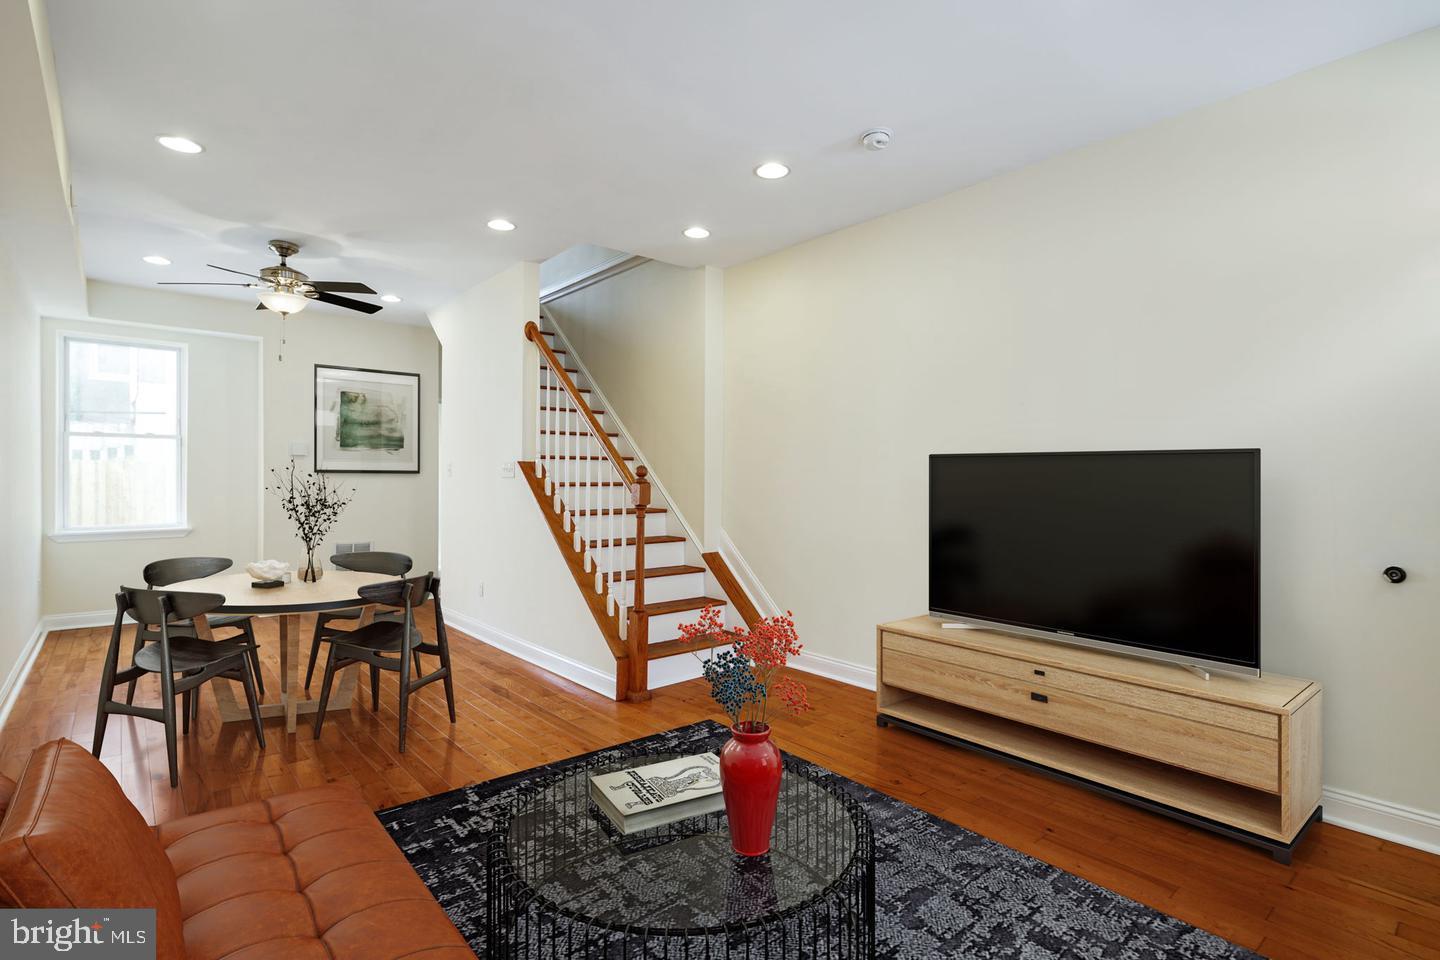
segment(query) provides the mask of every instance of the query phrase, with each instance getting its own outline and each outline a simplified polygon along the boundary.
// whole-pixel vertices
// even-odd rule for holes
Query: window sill
[[[59,531],[48,534],[49,539],[58,542],[73,542],[115,540],[169,539],[187,537],[193,530],[188,526],[161,526],[159,527],[102,528]]]

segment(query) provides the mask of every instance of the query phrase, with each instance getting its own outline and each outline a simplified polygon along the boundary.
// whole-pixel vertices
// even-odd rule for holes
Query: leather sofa
[[[172,960],[456,960],[475,956],[358,793],[343,785],[328,785],[191,816],[151,828],[128,800],[107,768],[76,743],[58,739],[35,749],[19,781],[0,780],[0,906],[29,908],[132,907],[156,909],[157,958]]]

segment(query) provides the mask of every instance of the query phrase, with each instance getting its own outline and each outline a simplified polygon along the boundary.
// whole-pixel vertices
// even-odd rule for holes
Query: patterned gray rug
[[[934,958],[1021,958],[1028,960],[1169,960],[1183,958],[1251,960],[1259,956],[1209,933],[812,764],[806,765],[863,803],[873,823],[876,847],[877,956],[889,960],[930,960]],[[518,789],[537,776],[559,770],[585,759],[578,757],[394,807],[376,814],[480,958],[488,956],[484,939],[485,837]],[[643,746],[657,751],[702,752],[720,747],[729,732],[721,724],[705,721],[612,748]]]

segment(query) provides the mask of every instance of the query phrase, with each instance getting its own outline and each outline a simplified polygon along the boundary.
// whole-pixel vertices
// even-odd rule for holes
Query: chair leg
[[[175,698],[173,678],[167,674],[161,673],[161,706],[165,732],[170,784],[172,789],[178,787],[178,767],[175,713]]]
[[[321,643],[322,629],[327,620],[326,615],[322,612],[317,615],[308,662],[304,686],[308,692],[316,666]]]
[[[131,661],[133,666],[135,656],[142,649],[144,642],[142,637],[143,625],[137,623],[135,626],[135,635],[132,650],[132,656]],[[134,698],[137,680],[130,680],[127,686],[127,691],[125,701],[127,705],[133,705]]]
[[[444,672],[443,682],[450,723],[456,724],[456,714],[451,662],[448,647],[448,643],[442,635],[438,642],[441,665]]]
[[[188,736],[191,724],[193,699],[192,694],[197,691],[192,690],[188,690],[181,694],[182,706],[181,736]]]
[[[262,750],[266,747],[255,682],[252,676],[253,665],[247,657],[240,665],[239,671],[254,727],[258,744]]]
[[[408,724],[410,689],[410,659],[402,653],[400,660],[399,699],[398,714],[398,752],[404,754]]]
[[[372,698],[372,711],[378,711],[379,707],[379,669],[373,662],[369,667],[370,683]]]
[[[322,685],[322,690],[316,713],[314,728],[314,739],[319,739],[328,704],[335,671],[335,662],[336,656],[335,649],[332,645],[328,655]]]
[[[241,624],[242,634],[251,646],[250,658],[253,669],[254,681],[257,688],[259,697],[263,697],[265,691],[263,681],[263,674],[258,646],[254,632],[252,620],[246,619]]]
[[[191,713],[191,723],[198,729],[198,719],[202,687],[197,687],[191,692],[193,694],[190,707]]]

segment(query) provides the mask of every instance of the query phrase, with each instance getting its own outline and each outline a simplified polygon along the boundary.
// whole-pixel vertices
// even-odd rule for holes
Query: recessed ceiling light
[[[783,178],[789,174],[791,168],[781,163],[772,161],[763,163],[755,168],[754,172],[757,177],[769,180],[775,180]]]
[[[144,262],[150,264],[158,266],[166,266],[171,265],[171,261],[165,257],[158,255],[149,255],[142,258]]]
[[[184,137],[169,135],[162,135],[155,138],[159,144],[173,151],[188,154],[197,154],[202,152],[204,148],[196,142]]]
[[[705,239],[710,236],[710,230],[698,225],[689,227],[683,231],[684,236],[690,239],[697,240]]]
[[[387,293],[380,297],[381,300],[388,303],[400,303],[402,298],[396,295]]]
[[[501,218],[497,218],[488,221],[487,225],[490,229],[502,232],[508,232],[515,230],[515,224],[508,220]]]

